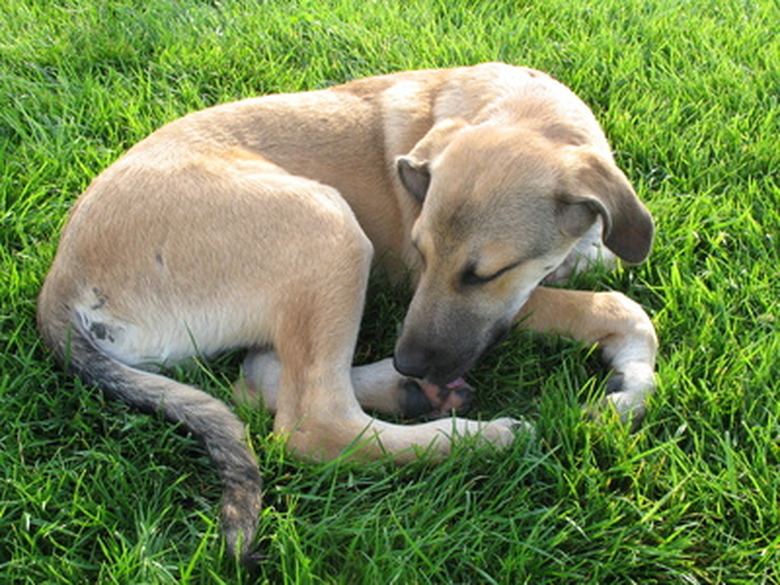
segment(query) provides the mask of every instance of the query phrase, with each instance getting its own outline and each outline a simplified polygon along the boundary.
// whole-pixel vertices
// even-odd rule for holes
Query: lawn
[[[502,453],[462,446],[444,463],[421,462],[398,468],[385,461],[364,465],[344,461],[315,465],[294,460],[272,434],[270,414],[241,407],[265,479],[266,493],[258,543],[264,553],[258,583],[780,583],[780,32],[780,8],[775,0],[525,1],[409,0],[229,1],[183,0],[5,0],[0,15],[0,583],[232,583],[251,579],[225,552],[217,521],[220,486],[204,452],[194,440],[155,417],[138,414],[61,371],[43,347],[35,329],[35,300],[68,209],[90,180],[131,145],[162,124],[197,108],[258,94],[321,88],[354,78],[410,68],[450,66],[497,60],[544,69],[574,89],[591,106],[607,132],[621,165],[656,218],[657,234],[651,260],[636,268],[577,276],[571,287],[622,291],[646,307],[660,335],[658,387],[644,425],[633,435],[615,423],[597,424],[582,418],[579,405],[598,395],[608,374],[595,350],[563,340],[517,332],[482,360],[469,379],[480,391],[472,417],[523,416],[535,422],[538,432]],[[375,278],[356,357],[364,362],[389,355],[409,295]],[[230,355],[173,374],[228,400],[241,356]]]

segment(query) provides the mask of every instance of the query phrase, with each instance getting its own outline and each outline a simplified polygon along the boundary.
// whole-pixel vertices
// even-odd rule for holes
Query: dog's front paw
[[[606,412],[613,412],[617,414],[623,424],[628,425],[632,431],[637,430],[646,414],[646,402],[650,395],[655,391],[656,385],[654,374],[651,368],[641,365],[630,369],[626,372],[615,372],[606,382],[606,395],[598,406],[587,410],[588,416],[594,420],[600,420]]]
[[[438,385],[417,379],[408,378],[402,381],[403,394],[401,407],[403,416],[410,418],[439,418],[443,416],[449,416],[453,413],[458,414],[463,414],[469,409],[473,401],[475,389],[461,378],[445,385]]]

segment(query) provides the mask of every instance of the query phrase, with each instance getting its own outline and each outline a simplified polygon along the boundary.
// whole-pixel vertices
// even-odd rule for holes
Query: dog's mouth
[[[450,368],[444,368],[440,370],[434,367],[429,369],[423,376],[416,376],[428,383],[449,391],[453,391],[459,389],[467,384],[464,377],[473,363],[463,364],[468,367]]]
[[[466,333],[453,339],[451,335],[446,343],[442,342],[441,336],[428,336],[429,328],[423,329],[405,330],[396,345],[393,361],[395,369],[405,376],[426,382],[447,391],[456,391],[468,385],[463,378],[475,364],[480,356],[489,348],[502,342],[511,329],[511,320],[499,320],[486,329],[462,328]]]
[[[464,377],[485,350],[498,344],[505,338],[511,328],[506,324],[498,324],[491,331],[485,344],[477,351],[447,353],[443,351],[434,351],[412,347],[412,351],[403,352],[401,347],[397,347],[394,357],[394,363],[396,370],[407,376],[423,380],[428,383],[449,391],[455,391],[468,385]]]
[[[444,384],[444,387],[448,390],[453,391],[467,386],[468,385],[463,377],[459,377],[454,380],[448,383]]]
[[[417,383],[429,392],[432,393],[437,393],[442,397],[457,391],[470,388],[470,386],[463,377],[458,377],[458,378],[448,383],[440,383],[432,381],[428,378],[421,379],[417,379]]]

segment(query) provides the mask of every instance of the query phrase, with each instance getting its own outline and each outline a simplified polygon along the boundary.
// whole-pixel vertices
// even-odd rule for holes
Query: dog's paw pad
[[[468,410],[473,400],[474,389],[460,377],[455,381],[442,386],[416,379],[407,379],[403,381],[404,398],[402,405],[402,411],[404,416],[412,418],[436,418],[449,415],[453,413],[462,414]]]
[[[620,373],[613,373],[607,380],[605,386],[605,392],[607,395],[615,393],[622,391],[625,383],[625,378],[624,374]]]
[[[535,436],[536,432],[535,426],[531,423],[527,421],[523,420],[516,420],[509,428],[517,435],[525,436],[533,438]]]
[[[404,392],[402,404],[402,412],[405,417],[416,418],[428,415],[435,409],[433,404],[423,391],[421,387],[416,380],[408,379],[403,381],[402,386]]]

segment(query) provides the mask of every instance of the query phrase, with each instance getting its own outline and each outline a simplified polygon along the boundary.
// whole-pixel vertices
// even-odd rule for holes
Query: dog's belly
[[[235,303],[226,299],[224,303],[210,303],[190,309],[181,299],[157,299],[153,302],[147,302],[145,309],[135,311],[132,320],[120,318],[110,307],[76,306],[77,325],[99,349],[119,361],[128,365],[150,367],[170,365],[195,356],[209,356],[230,348],[262,344],[263,334],[268,341],[273,326],[268,308],[262,306],[262,299],[254,299],[249,307],[247,302]]]

